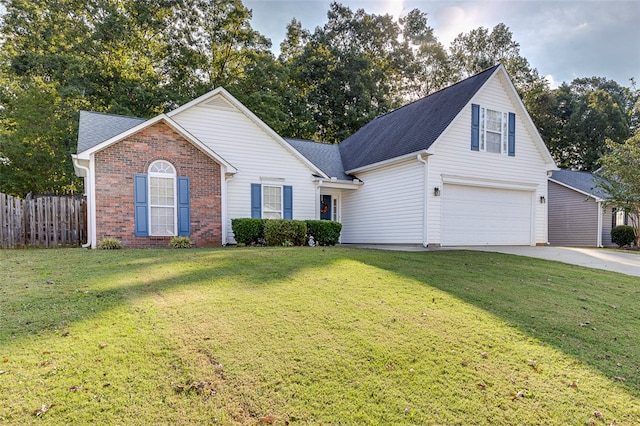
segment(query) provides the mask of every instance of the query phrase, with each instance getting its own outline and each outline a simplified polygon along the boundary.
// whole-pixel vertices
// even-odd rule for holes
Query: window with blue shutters
[[[505,112],[483,107],[476,104],[472,104],[471,143],[471,150],[503,154],[511,156],[515,156],[515,114],[511,112]]]
[[[251,184],[251,218],[279,219],[293,219],[293,194],[292,186],[287,186],[264,184]]]
[[[151,163],[147,175],[137,173],[134,177],[135,221],[135,236],[190,236],[190,181],[188,177],[177,177],[174,167],[169,162],[161,160]]]

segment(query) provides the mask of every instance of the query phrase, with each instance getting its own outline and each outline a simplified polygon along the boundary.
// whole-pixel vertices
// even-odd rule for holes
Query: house
[[[147,120],[81,111],[77,154],[73,156],[76,173],[84,178],[88,202],[90,247],[106,236],[118,238],[128,247],[164,246],[173,235],[187,235],[199,246],[215,246],[234,243],[230,219],[248,217],[336,220],[343,224],[342,243],[366,243],[438,245],[534,245],[547,243],[547,173],[557,168],[516,92],[503,66],[498,65],[420,100],[378,117],[338,145],[282,138],[221,87],[173,111]]]
[[[553,245],[601,247],[616,246],[611,240],[611,229],[616,226],[627,224],[628,219],[623,211],[617,211],[610,206],[603,206],[609,194],[597,185],[596,177],[591,172],[560,170],[555,170],[549,178],[548,198],[549,230],[549,242]]]

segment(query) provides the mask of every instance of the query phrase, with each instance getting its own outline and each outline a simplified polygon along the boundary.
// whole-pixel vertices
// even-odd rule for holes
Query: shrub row
[[[620,247],[628,246],[632,244],[636,239],[634,228],[632,226],[624,225],[613,227],[611,231],[611,236],[612,242],[616,244]]]
[[[321,220],[310,220],[304,221],[296,220],[236,218],[231,220],[236,243],[248,245],[257,244],[265,244],[271,246],[299,246],[307,244],[312,238],[315,245],[335,245],[339,240],[342,225],[336,222]]]

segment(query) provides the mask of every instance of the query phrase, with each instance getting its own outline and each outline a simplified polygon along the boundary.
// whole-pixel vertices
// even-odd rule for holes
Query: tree
[[[599,174],[603,179],[598,184],[609,193],[609,198],[605,203],[626,212],[634,229],[636,240],[636,247],[640,247],[640,130],[635,135],[627,140],[622,145],[607,139],[608,152],[599,159],[602,166]]]
[[[192,99],[220,85],[237,87],[252,71],[254,82],[260,73],[258,63],[275,62],[268,49],[271,43],[250,27],[251,12],[238,0],[119,0],[60,0],[53,2],[37,2],[22,0],[0,0],[7,9],[0,25],[0,148],[2,159],[1,190],[16,195],[39,191],[56,192],[78,192],[80,181],[74,176],[70,155],[76,150],[78,109],[145,117],[151,117]],[[273,115],[273,103],[254,100],[252,106],[265,105],[265,114]]]
[[[161,112],[164,103],[159,84],[161,80],[155,67],[163,30],[167,25],[171,9],[168,1],[158,0],[148,2],[95,0],[87,2],[76,0],[64,0],[48,3],[19,0],[5,0],[6,13],[0,25],[2,48],[0,52],[0,150],[5,156],[0,177],[0,189],[11,194],[24,195],[28,192],[73,192],[79,189],[79,182],[73,172],[70,155],[75,149],[78,110],[87,107],[99,111],[146,116]]]
[[[403,103],[403,93],[408,70],[407,64],[413,58],[408,42],[400,40],[400,28],[391,16],[368,14],[361,9],[354,12],[349,8],[334,2],[330,6],[327,23],[322,27],[318,27],[312,34],[302,29],[295,20],[290,24],[279,61],[288,69],[289,83],[293,93],[287,111],[290,121],[285,133],[289,136],[321,140],[327,142],[340,142],[372,119]]]
[[[444,47],[437,39],[432,28],[427,25],[427,14],[417,9],[413,9],[403,18],[398,21],[402,27],[402,37],[412,46],[413,60],[407,60],[405,97],[409,99],[415,99],[423,97],[443,88],[452,83],[451,78],[452,71],[448,55]]]
[[[576,79],[570,84],[564,83],[552,93],[552,104],[550,114],[553,118],[550,132],[546,141],[551,152],[559,166],[569,169],[593,171],[599,167],[598,160],[609,148],[604,142],[608,139],[616,143],[621,143],[631,135],[638,115],[635,105],[638,101],[638,92],[632,88],[625,88],[612,81],[601,78],[593,77]]]
[[[546,84],[536,69],[531,67],[527,59],[520,55],[520,45],[513,39],[513,35],[505,24],[499,23],[490,32],[487,28],[481,27],[473,30],[466,34],[460,34],[454,39],[449,48],[450,54],[451,67],[455,74],[455,81],[471,76],[499,63],[504,65],[521,97],[525,92],[542,84]]]

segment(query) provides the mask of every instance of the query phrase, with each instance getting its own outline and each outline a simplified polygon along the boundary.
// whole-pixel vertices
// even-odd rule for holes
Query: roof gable
[[[379,117],[367,124],[340,144],[340,152],[346,170],[352,170],[405,155],[426,150],[434,143],[475,94],[486,82],[501,65],[497,65],[478,74]]]
[[[191,108],[197,106],[203,106],[214,109],[231,111],[236,110],[243,114],[263,131],[283,147],[298,160],[300,161],[314,173],[322,177],[328,177],[320,168],[297,150],[289,143],[272,129],[251,111],[221,86],[211,91],[172,111],[167,113],[167,116],[174,117]]]
[[[81,153],[103,142],[136,126],[147,120],[141,118],[84,111],[80,111],[77,152]]]
[[[228,173],[234,173],[237,171],[234,166],[205,145],[165,114],[161,114],[151,119],[147,120],[141,119],[140,123],[95,144],[84,150],[73,156],[74,160],[86,160],[93,154],[102,150],[128,137],[161,121],[165,123],[197,148],[220,164],[226,167]],[[111,116],[104,114],[89,113],[92,115],[85,115],[89,122],[93,123],[98,128],[110,128],[107,124],[110,120]],[[123,128],[125,124],[133,124],[134,119],[131,119],[128,123],[122,122]],[[105,131],[104,133],[97,132],[101,137],[109,133]],[[100,138],[95,138],[96,142]]]
[[[598,178],[591,172],[562,170],[555,170],[551,175],[550,180],[557,183],[574,190],[597,199],[602,200],[607,199],[609,196],[608,192],[597,186],[598,182]]]

